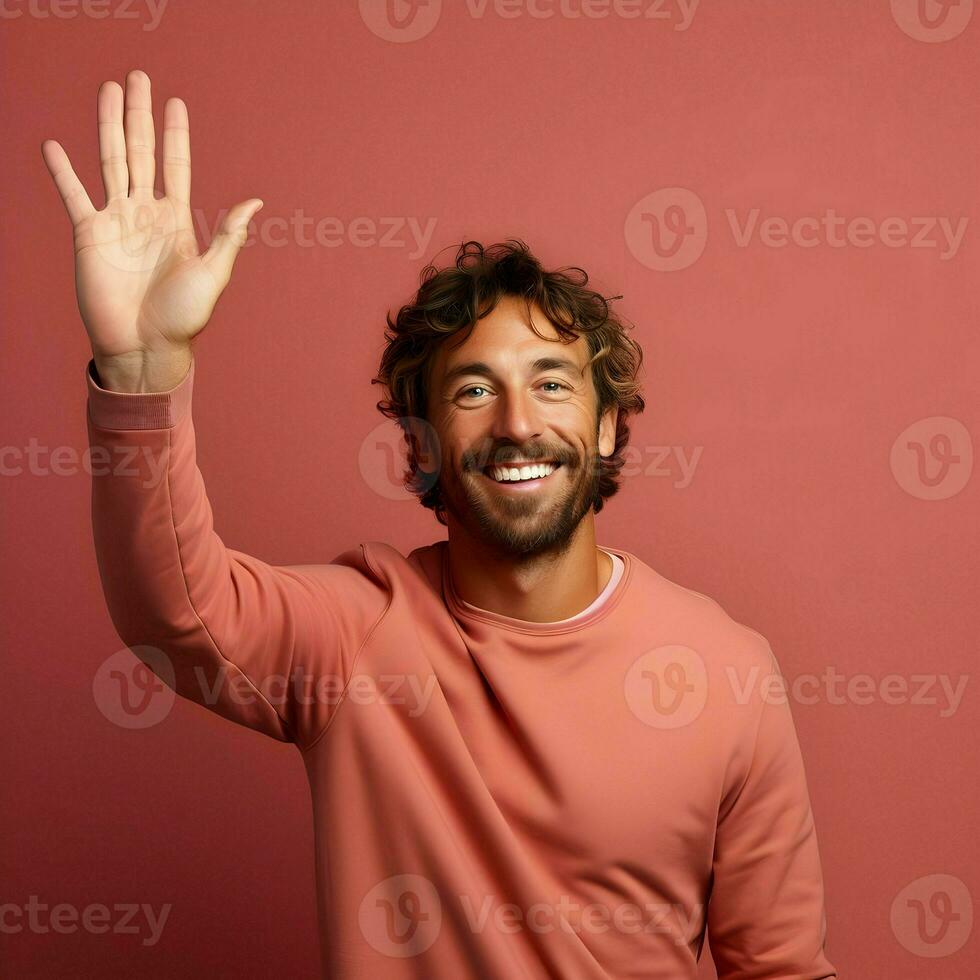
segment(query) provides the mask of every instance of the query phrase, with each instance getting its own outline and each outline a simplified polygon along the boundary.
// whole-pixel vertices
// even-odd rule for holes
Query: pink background
[[[916,20],[916,2],[703,0],[686,27],[679,0],[662,3],[663,18],[630,19],[606,3],[607,17],[581,17],[582,0],[520,5],[517,18],[462,0],[417,10],[414,41],[379,36],[383,4],[169,2],[156,24],[144,1],[52,15],[49,0],[7,0],[1,25],[4,197],[3,507],[0,903],[173,903],[159,943],[147,947],[139,934],[0,932],[0,973],[16,977],[314,976],[317,970],[310,800],[298,752],[180,701],[159,725],[128,731],[106,718],[92,690],[99,668],[120,646],[102,600],[89,525],[90,475],[84,470],[86,338],[75,307],[70,224],[39,154],[43,138],[63,143],[97,208],[102,206],[95,114],[98,84],[139,66],[151,75],[158,128],[166,96],[180,95],[189,107],[194,168],[192,206],[209,230],[222,209],[255,195],[266,201],[231,283],[199,344],[195,413],[200,463],[224,542],[275,563],[323,562],[360,540],[385,539],[406,553],[445,534],[427,510],[384,493],[373,385],[386,311],[409,299],[424,263],[463,239],[523,238],[548,266],[582,265],[634,324],[645,353],[647,412],[634,421],[632,474],[598,519],[599,543],[628,549],[672,579],[709,595],[768,638],[788,680],[833,669],[844,680],[792,705],[805,758],[827,889],[828,955],[845,977],[974,977],[979,944],[968,920],[977,887],[977,490],[972,443],[979,426],[977,322],[978,20],[966,0],[933,33]],[[759,219],[843,216],[842,244],[777,245],[778,223],[742,242],[736,234],[755,208]],[[903,902],[946,893],[959,917],[938,944],[914,933]],[[692,230],[673,259],[658,259],[654,231],[676,205]],[[318,244],[273,219],[342,222],[340,245]],[[361,219],[401,221],[388,241],[373,240]],[[420,250],[406,228],[434,219],[434,234]],[[943,245],[940,218],[953,228],[967,218],[959,247]],[[955,711],[941,689],[968,680]],[[25,453],[39,443],[47,454],[28,467]],[[51,471],[53,447],[64,447],[60,475]],[[685,481],[676,454],[697,464]]]

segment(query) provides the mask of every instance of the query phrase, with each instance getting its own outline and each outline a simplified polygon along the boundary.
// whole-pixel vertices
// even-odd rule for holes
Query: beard
[[[530,558],[547,553],[560,554],[570,546],[574,532],[593,505],[598,493],[602,462],[597,446],[593,446],[587,459],[583,461],[564,453],[551,453],[562,464],[546,479],[557,483],[526,493],[513,493],[496,489],[491,479],[483,474],[476,454],[464,453],[461,474],[453,474],[452,481],[440,480],[440,487],[447,511],[472,535],[501,557]]]

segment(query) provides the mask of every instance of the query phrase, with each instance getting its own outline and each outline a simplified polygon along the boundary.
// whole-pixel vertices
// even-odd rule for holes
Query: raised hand
[[[41,152],[73,224],[77,299],[100,377],[125,390],[163,390],[178,383],[190,362],[190,340],[203,329],[230,277],[234,262],[246,238],[248,222],[263,204],[254,197],[235,206],[227,214],[207,251],[199,254],[190,207],[191,165],[188,114],[183,100],[168,98],[164,112],[163,141],[163,197],[154,197],[155,139],[149,76],[138,70],[127,74],[125,96],[118,82],[106,81],[98,92],[98,133],[106,206],[97,212],[74,171],[65,150],[53,139],[43,141]]]

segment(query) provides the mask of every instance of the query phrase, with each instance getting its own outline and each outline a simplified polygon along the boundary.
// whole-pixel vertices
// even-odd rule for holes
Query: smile
[[[503,489],[518,491],[532,490],[545,484],[560,467],[560,463],[549,462],[512,466],[491,466],[481,471],[481,475]]]

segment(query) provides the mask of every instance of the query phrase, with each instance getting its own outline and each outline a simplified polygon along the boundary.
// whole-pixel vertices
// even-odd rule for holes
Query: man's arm
[[[229,209],[206,251],[199,251],[190,207],[191,171],[189,116],[183,99],[168,98],[163,109],[162,197],[156,194],[156,144],[150,80],[144,71],[129,71],[124,87],[107,80],[97,92],[98,140],[106,204],[97,210],[60,143],[45,139],[40,150],[72,224],[77,301],[94,356],[87,366],[89,440],[93,451],[92,516],[96,550],[107,604],[119,634],[128,645],[152,649],[135,652],[167,682],[172,669],[175,690],[238,722],[305,748],[325,729],[363,637],[385,606],[360,550],[347,551],[327,565],[276,567],[226,547],[213,530],[211,510],[196,462],[190,399],[194,373],[192,347],[228,283],[260,200],[253,197]]]
[[[821,865],[802,758],[787,696],[775,689],[773,696],[759,698],[757,728],[734,765],[734,777],[720,809],[715,842],[711,891],[708,907],[708,939],[719,980],[776,980],[824,980],[838,975],[825,953],[826,923]],[[779,666],[769,650],[772,674],[779,675]]]
[[[238,723],[304,748],[313,742],[332,716],[361,642],[385,607],[385,593],[361,573],[360,549],[353,549],[326,565],[275,566],[226,547],[213,528],[212,513],[196,458],[191,406],[195,367],[193,359],[183,379],[167,391],[132,393],[104,389],[93,359],[87,365],[88,431],[93,460],[92,515],[95,548],[107,606],[120,637],[129,647],[150,647],[149,656],[134,653],[179,693]]]

